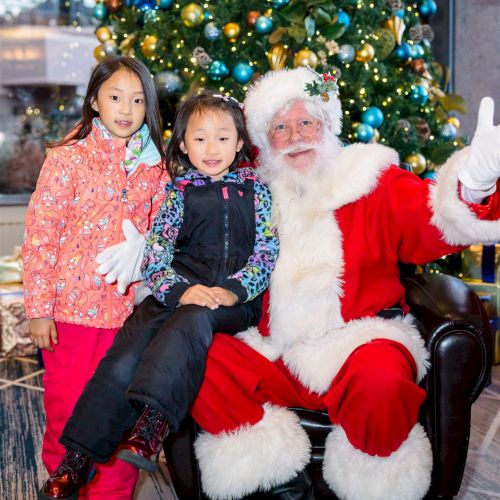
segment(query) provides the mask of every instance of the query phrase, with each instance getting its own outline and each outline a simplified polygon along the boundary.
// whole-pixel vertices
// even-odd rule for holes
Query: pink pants
[[[42,458],[48,472],[52,473],[59,464],[65,453],[65,448],[58,442],[65,424],[72,412],[75,404],[86,384],[93,374],[97,365],[112,343],[118,329],[102,329],[57,322],[58,344],[54,346],[54,352],[43,351],[43,359],[45,367],[44,380],[44,403],[46,415],[46,430],[43,441]],[[131,500],[138,477],[138,470],[131,465],[113,457],[111,461],[105,464],[98,464],[96,477],[85,487],[80,490],[79,499],[122,500]]]
[[[311,409],[328,411],[332,423],[340,425],[354,447],[370,455],[387,456],[397,449],[406,438],[417,421],[419,408],[425,398],[425,391],[415,383],[416,366],[411,354],[402,344],[387,339],[378,339],[361,346],[350,355],[334,379],[328,391],[320,396],[307,390],[288,370],[282,362],[272,363],[239,340],[223,334],[217,334],[209,351],[204,381],[192,410],[192,415],[202,428],[212,434],[235,430],[246,424],[255,425],[264,415],[263,403],[267,402],[287,407],[297,406]]]

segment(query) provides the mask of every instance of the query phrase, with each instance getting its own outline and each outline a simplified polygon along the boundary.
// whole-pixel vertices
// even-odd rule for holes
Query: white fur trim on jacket
[[[272,362],[277,360],[281,355],[281,351],[277,346],[272,344],[270,337],[262,336],[257,327],[252,327],[242,332],[237,333],[235,337],[251,347],[260,354]]]
[[[320,96],[309,96],[305,91],[305,85],[315,80],[315,75],[305,67],[294,69],[286,69],[279,71],[272,71],[268,72],[252,85],[248,91],[244,102],[247,125],[252,141],[259,149],[263,149],[267,141],[266,137],[269,125],[275,114],[283,109],[286,104],[292,100],[299,99],[318,103],[324,112],[326,124],[337,137],[341,131],[341,123],[342,113],[339,98],[331,93],[329,101],[323,101]]]
[[[375,189],[383,172],[399,160],[395,151],[384,146],[356,144],[346,148],[323,169],[324,173],[313,187],[304,194],[297,193],[281,183],[271,184],[274,211],[280,236],[280,254],[271,278],[270,313],[270,328],[273,342],[281,350],[303,339],[320,337],[330,330],[344,326],[340,301],[342,296],[344,261],[342,245],[342,234],[333,213],[335,209],[352,202],[369,193]]]
[[[493,243],[500,240],[500,220],[491,221],[480,220],[464,202],[459,199],[458,192],[459,181],[458,175],[461,168],[470,152],[470,148],[465,148],[453,155],[440,169],[438,173],[438,178],[435,185],[431,187],[430,204],[433,211],[432,223],[441,231],[446,242],[453,245],[468,245],[476,243]]]
[[[252,426],[247,425],[231,432],[224,432],[217,435],[202,433],[195,441],[195,452],[199,465],[203,490],[211,499],[238,499],[259,490],[266,491],[273,487],[287,482],[306,466],[310,458],[310,444],[307,434],[300,425],[297,415],[285,408],[264,404],[265,414],[261,421]]]
[[[327,483],[334,493],[340,498],[348,500],[419,500],[425,496],[430,486],[432,466],[432,452],[429,440],[424,430],[420,424],[416,424],[407,438],[396,451],[387,457],[371,456],[353,447],[341,427],[335,426],[327,438],[325,446],[325,452],[323,464],[323,475]]]
[[[393,340],[402,344],[409,350],[417,365],[417,382],[424,377],[428,367],[428,354],[421,336],[416,327],[411,323],[413,318],[409,315],[403,319],[385,319],[376,317],[350,321],[345,327],[328,332],[320,338],[298,342],[284,353],[283,360],[292,373],[310,390],[321,394],[327,391],[332,381],[350,354],[358,347],[375,339],[383,338]]]

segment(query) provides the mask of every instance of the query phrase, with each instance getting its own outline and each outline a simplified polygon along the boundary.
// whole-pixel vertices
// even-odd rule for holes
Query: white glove
[[[494,126],[493,122],[494,112],[494,103],[493,99],[489,97],[485,97],[481,101],[478,114],[478,120],[477,127],[470,148],[469,156],[458,175],[460,182],[472,190],[482,191],[485,197],[495,192],[497,179],[500,177],[500,126]]]
[[[142,274],[140,268],[142,261],[146,240],[145,236],[141,234],[130,220],[125,219],[122,224],[122,229],[125,237],[125,241],[107,248],[101,252],[96,257],[96,262],[101,265],[97,269],[97,273],[105,275],[105,282],[109,284],[118,282],[117,291],[123,295],[130,283],[142,280]]]
[[[151,290],[148,286],[143,283],[140,286],[136,287],[135,291],[134,300],[134,305],[139,305],[144,299],[150,295],[152,295],[152,291]]]

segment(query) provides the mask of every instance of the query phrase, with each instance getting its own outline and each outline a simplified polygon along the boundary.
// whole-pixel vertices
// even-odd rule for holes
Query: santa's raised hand
[[[460,171],[458,177],[462,184],[468,188],[477,191],[481,191],[485,197],[496,191],[496,183],[500,175],[500,126],[495,126],[493,122],[494,112],[494,100],[490,97],[486,97],[481,100],[478,115],[478,121],[475,133],[471,143],[469,156]]]

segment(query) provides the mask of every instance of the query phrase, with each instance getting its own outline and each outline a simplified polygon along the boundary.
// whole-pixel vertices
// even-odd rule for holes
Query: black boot
[[[311,480],[305,470],[299,472],[296,476],[284,484],[277,486],[266,492],[259,492],[244,498],[247,500],[260,500],[269,499],[292,500],[315,500]]]
[[[78,490],[95,476],[95,466],[89,456],[74,450],[68,449],[64,458],[55,471],[44,484],[40,492],[40,499],[44,500],[59,499],[57,500],[78,499]]]
[[[121,449],[118,454],[118,458],[130,463],[138,468],[153,472],[157,471],[157,466],[156,462],[164,440],[168,432],[169,428],[167,420],[163,417],[159,411],[145,404],[145,408],[128,438],[120,445]]]

